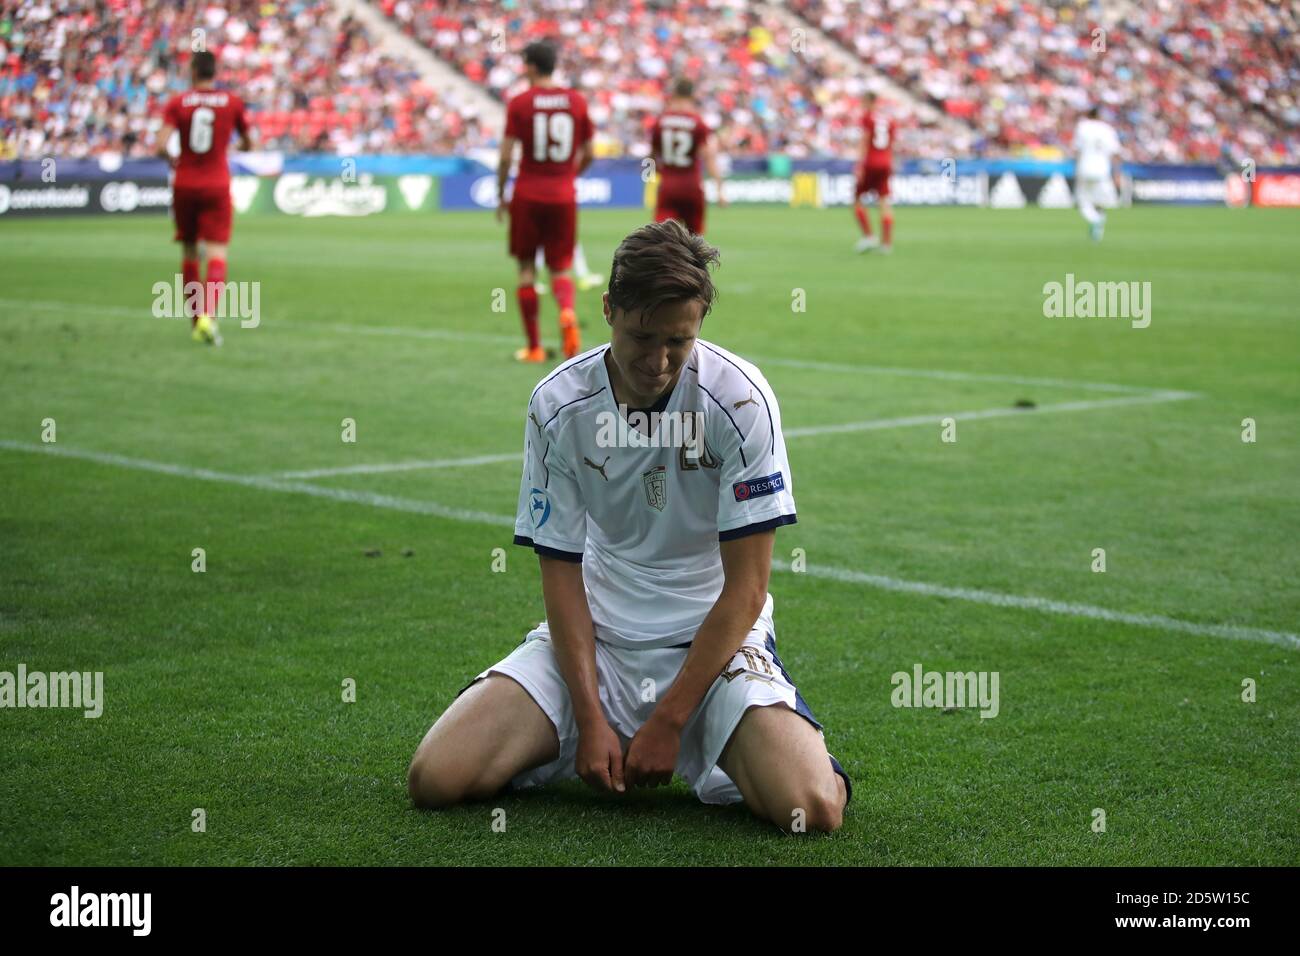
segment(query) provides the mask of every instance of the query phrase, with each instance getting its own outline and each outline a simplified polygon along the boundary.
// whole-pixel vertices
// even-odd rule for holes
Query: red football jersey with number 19
[[[198,191],[229,189],[230,179],[227,151],[233,130],[246,135],[247,123],[244,105],[240,97],[227,91],[211,90],[194,90],[174,96],[164,108],[164,120],[179,131],[181,151],[173,188]]]
[[[882,116],[877,116],[871,113],[864,113],[862,121],[862,127],[867,145],[866,168],[892,168],[892,151],[896,130],[895,121]]]
[[[576,201],[575,179],[576,171],[575,158],[579,147],[593,139],[593,130],[585,97],[572,89],[532,87],[511,99],[507,108],[506,135],[519,140],[522,146],[521,162],[513,193],[514,197],[537,202],[564,203]]]

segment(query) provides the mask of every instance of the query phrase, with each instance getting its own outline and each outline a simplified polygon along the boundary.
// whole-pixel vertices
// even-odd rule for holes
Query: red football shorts
[[[173,213],[176,224],[175,240],[186,243],[193,243],[200,240],[223,244],[229,241],[232,225],[232,207],[229,186],[214,190],[173,189]]]
[[[662,222],[672,218],[678,220],[690,231],[698,235],[703,235],[706,202],[703,191],[697,190],[690,192],[665,192],[661,189],[657,196],[654,222]]]
[[[865,167],[858,170],[855,192],[855,198],[871,192],[876,193],[879,198],[888,198],[890,194],[889,189],[889,181],[892,170],[888,167]]]
[[[531,264],[539,247],[543,248],[547,268],[552,271],[566,270],[571,266],[576,240],[576,202],[556,203],[541,202],[517,197],[511,199],[510,208],[509,252],[515,258]]]

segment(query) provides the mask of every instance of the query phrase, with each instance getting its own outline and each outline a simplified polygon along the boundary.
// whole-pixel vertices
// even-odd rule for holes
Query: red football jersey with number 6
[[[539,202],[562,203],[575,201],[575,160],[578,148],[592,139],[593,131],[585,98],[572,89],[532,87],[511,99],[507,108],[506,135],[519,140],[522,146],[521,161],[513,195],[522,199]]]
[[[248,133],[245,107],[240,97],[228,91],[212,90],[192,90],[172,97],[164,109],[164,120],[179,131],[181,153],[176,169],[174,188],[202,191],[229,188],[230,179],[227,151],[233,132]]]
[[[892,164],[892,149],[896,133],[896,122],[892,119],[866,112],[861,120],[867,147],[865,167],[870,168],[890,168]]]

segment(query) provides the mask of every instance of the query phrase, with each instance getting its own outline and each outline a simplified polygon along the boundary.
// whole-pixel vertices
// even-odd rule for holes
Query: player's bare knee
[[[838,777],[832,774],[829,782],[823,781],[802,785],[779,799],[770,800],[770,805],[773,809],[769,816],[772,821],[788,832],[795,833],[819,832],[828,833],[838,830],[842,825],[845,799],[837,782]]]
[[[812,799],[807,822],[809,831],[832,833],[839,829],[843,823],[843,804],[837,793],[833,795],[822,793]]]
[[[468,801],[489,799],[500,791],[509,781],[508,771],[492,766],[472,766],[460,761],[444,759],[444,754],[426,740],[417,750],[408,769],[408,793],[413,803],[421,809],[437,809]]]
[[[433,791],[430,769],[417,751],[410,764],[407,771],[408,794],[413,804],[419,808],[432,809],[438,802]]]
[[[415,754],[408,769],[408,793],[414,805],[422,809],[439,809],[460,802],[466,798],[468,786],[452,769],[439,761],[431,749],[422,744]]]
[[[843,807],[837,796],[830,796],[819,791],[810,791],[785,804],[787,808],[785,812],[774,817],[773,821],[787,831],[796,834],[817,832],[830,833],[839,829],[843,821]]]

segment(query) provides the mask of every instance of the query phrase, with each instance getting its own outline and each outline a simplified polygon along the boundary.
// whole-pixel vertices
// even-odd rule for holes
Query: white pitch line
[[[1165,393],[1170,390],[1148,387],[1065,379],[993,374],[861,364],[835,363],[774,357],[741,356],[757,366],[781,366],[822,371],[942,380],[1007,384],[1087,391],[1102,391],[1141,394]],[[442,330],[411,329],[400,327],[366,326],[337,323],[313,323],[312,327],[353,334],[380,336],[474,341],[514,345],[518,343],[518,336],[510,336]]]
[[[493,344],[517,344],[518,336],[512,336],[434,329],[406,329],[311,321],[309,330],[392,337],[397,336],[424,339],[483,342]],[[0,307],[16,309],[74,313],[87,313],[153,319],[151,304],[134,307],[35,300],[21,300],[0,298]],[[297,329],[308,327],[306,321],[295,319],[290,321],[276,320],[266,325],[282,325]]]
[[[341,323],[322,323],[312,321],[310,327],[314,330],[322,330],[374,336],[481,342],[493,344],[519,345],[520,336],[514,336],[435,329],[407,329],[390,327],[370,326]],[[296,326],[302,324],[296,320],[288,324]]]
[[[917,582],[832,567],[809,566],[806,572],[812,576],[897,592],[952,599],[998,607],[1019,609],[1223,639],[1255,641],[1300,649],[1300,634],[1234,625],[1201,624],[1158,615],[1128,613],[1094,606],[1034,597]],[[0,448],[22,452],[39,453],[173,476],[239,485],[262,490],[301,494],[338,501],[500,527],[513,527],[514,517],[449,507],[432,502],[323,487],[297,482],[290,482],[255,476],[243,476],[105,453],[0,439]],[[782,562],[774,561],[773,569],[792,573]]]
[[[943,418],[948,417],[957,421],[1040,415],[1050,413],[1085,411],[1124,406],[1186,400],[1198,397],[1196,393],[1180,392],[1158,392],[1117,398],[1047,404],[1031,408],[1002,407],[983,410],[942,414],[930,414],[798,428],[783,429],[785,438],[794,438],[922,425],[939,425]]]
[[[446,506],[437,503],[353,490],[326,487],[262,476],[240,475],[128,457],[117,454],[59,447],[55,444],[38,444],[0,439],[0,448],[24,452],[46,453],[55,456],[89,461],[112,466],[191,479],[246,486],[263,490],[293,493],[474,523],[513,526],[514,521],[495,514]]]
[[[523,454],[518,453],[485,455],[454,459],[418,460],[392,463],[366,464],[309,470],[281,472],[267,477],[281,479],[305,479],[343,475],[391,473],[415,470],[438,469],[501,463],[502,462],[522,462]]]
[[[137,308],[97,304],[86,304],[49,301],[0,298],[0,307],[15,309],[31,309],[41,311],[84,313],[96,313],[106,315],[152,318],[151,305],[142,305]]]
[[[771,357],[750,357],[749,361],[757,365],[772,365],[823,371],[934,379],[952,381],[1000,383],[1055,388],[1074,388],[1087,391],[1107,391],[1131,393],[1150,393],[1167,391],[1157,388],[1054,378],[1048,378],[888,366],[864,365]]]
[[[939,426],[944,416],[963,421],[1034,415],[1061,412],[1090,411],[1104,408],[1185,400],[1198,397],[1195,393],[1179,392],[1166,392],[1097,400],[1050,404],[1030,409],[1007,407],[943,414],[931,414],[786,429],[782,432],[786,438],[813,437],[826,434],[859,432],[925,425]],[[420,470],[440,469],[522,461],[522,452],[449,459],[416,460],[403,462],[366,464],[276,473],[267,477],[283,479],[298,478],[319,478],[343,475],[376,474]]]
[[[766,365],[834,372],[957,381],[998,383],[1053,388],[1144,394],[1167,394],[1170,390],[1148,387],[1065,379],[966,372],[947,370],[827,362],[777,357],[747,356],[748,360],[759,366]],[[282,321],[267,324],[309,327],[313,330],[384,337],[410,338],[443,341],[470,341],[491,344],[517,345],[519,336],[440,329],[375,326],[295,319]],[[0,298],[0,306],[4,307],[128,316],[151,317],[150,309],[143,305],[138,308],[41,300],[23,300]]]
[[[1300,648],[1300,634],[1232,625],[1201,624],[1160,615],[1122,612],[1095,606],[1029,596],[1021,596],[981,590],[908,581],[846,569],[808,565],[803,573],[845,583],[860,584],[890,591],[965,601],[999,607],[1014,608],[1166,630],[1200,636],[1208,636],[1226,639],[1260,641],[1290,648]],[[773,561],[772,569],[792,573],[787,564]]]

